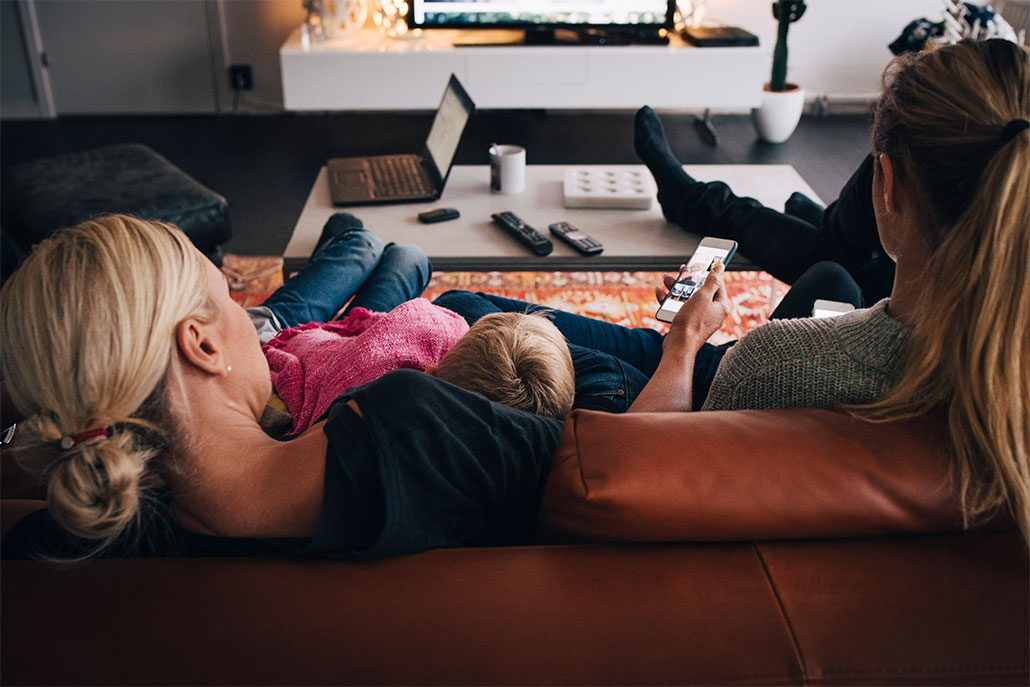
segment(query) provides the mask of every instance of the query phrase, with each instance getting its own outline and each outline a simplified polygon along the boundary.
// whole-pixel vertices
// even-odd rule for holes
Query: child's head
[[[565,339],[552,322],[543,316],[517,313],[493,313],[480,318],[470,329],[446,354],[435,371],[435,376],[468,390],[478,392],[490,399],[518,409],[562,419],[571,411],[575,392],[573,364]]]

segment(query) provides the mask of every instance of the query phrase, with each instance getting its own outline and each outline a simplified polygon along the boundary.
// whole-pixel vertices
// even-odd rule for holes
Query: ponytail
[[[914,193],[931,250],[924,273],[927,284],[914,326],[909,355],[900,381],[884,398],[854,410],[869,419],[885,421],[937,413],[946,424],[954,459],[954,472],[966,527],[1007,508],[1030,543],[1030,134],[1025,127],[1009,125],[1030,115],[1030,52],[1005,40],[992,40],[981,43],[965,42],[902,60],[889,74],[874,128],[874,150],[890,154],[897,174]]]

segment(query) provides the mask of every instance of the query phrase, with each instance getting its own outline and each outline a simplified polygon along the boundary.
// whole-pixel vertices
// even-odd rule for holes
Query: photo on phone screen
[[[702,284],[717,261],[727,264],[735,252],[737,245],[735,241],[705,237],[699,244],[697,249],[680,273],[676,281],[661,304],[655,316],[660,321],[671,322],[677,312],[687,300]]]

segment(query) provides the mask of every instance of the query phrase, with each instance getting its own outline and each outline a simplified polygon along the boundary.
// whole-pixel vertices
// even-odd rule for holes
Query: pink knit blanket
[[[273,386],[294,419],[290,434],[297,434],[309,428],[328,408],[335,399],[350,387],[365,384],[391,371],[403,368],[423,370],[429,365],[438,365],[443,356],[469,328],[465,320],[454,312],[431,304],[428,300],[420,298],[403,303],[388,313],[375,312],[356,307],[342,320],[325,323],[310,323],[284,330],[263,347],[270,369]]]

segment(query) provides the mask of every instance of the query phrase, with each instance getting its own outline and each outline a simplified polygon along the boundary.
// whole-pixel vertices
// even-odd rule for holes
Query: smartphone
[[[833,316],[854,310],[854,305],[850,303],[821,299],[817,299],[814,303],[812,314],[812,318],[820,318]]]
[[[665,299],[661,303],[656,313],[656,319],[665,322],[671,322],[678,311],[687,300],[701,285],[717,261],[721,261],[724,265],[728,264],[737,249],[737,242],[730,240],[706,237],[699,244],[696,250],[680,273]]]

